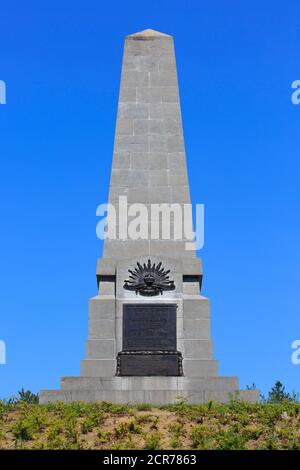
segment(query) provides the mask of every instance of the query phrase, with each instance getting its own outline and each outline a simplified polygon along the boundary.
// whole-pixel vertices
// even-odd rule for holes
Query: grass
[[[221,450],[260,449],[300,449],[300,404],[288,402],[277,404],[252,404],[234,401],[228,404],[208,403],[194,406],[183,402],[166,406],[144,405],[118,405],[108,402],[88,404],[79,402],[68,404],[59,403],[46,405],[28,404],[24,402],[10,403],[0,401],[0,449],[118,449],[122,450],[141,449],[217,449]]]

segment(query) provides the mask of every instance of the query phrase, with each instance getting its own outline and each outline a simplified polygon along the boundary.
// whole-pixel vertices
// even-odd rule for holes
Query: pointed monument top
[[[126,38],[144,38],[171,37],[170,35],[156,31],[152,29],[147,29],[142,31],[126,36],[128,37]]]

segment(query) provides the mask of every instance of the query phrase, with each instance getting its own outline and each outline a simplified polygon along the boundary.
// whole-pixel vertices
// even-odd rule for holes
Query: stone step
[[[171,390],[175,391],[194,390],[204,391],[202,390],[219,391],[234,391],[238,389],[238,381],[237,377],[206,377],[196,378],[180,377],[147,376],[143,377],[115,377],[111,378],[101,377],[63,377],[61,380],[61,390],[85,390],[102,391],[122,390],[126,391],[131,390]]]
[[[192,403],[196,404],[205,403],[209,401],[221,402],[226,403],[234,398],[240,400],[254,403],[259,401],[259,391],[255,390],[243,390],[235,392],[207,390],[203,391],[195,390],[178,391],[174,390],[87,390],[80,390],[43,390],[40,394],[40,403],[45,404],[60,401],[67,403],[77,401],[91,402],[106,401],[123,404],[130,403],[150,403],[156,405],[162,405],[174,403],[184,399],[187,403]]]

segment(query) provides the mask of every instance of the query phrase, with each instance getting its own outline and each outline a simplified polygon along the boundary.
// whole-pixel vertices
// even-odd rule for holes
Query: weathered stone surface
[[[238,391],[228,390],[224,389],[223,391],[205,390],[198,389],[192,390],[152,389],[145,389],[115,390],[87,389],[65,390],[53,391],[55,390],[43,390],[40,394],[40,404],[53,403],[59,401],[69,402],[76,401],[94,402],[104,400],[122,404],[129,403],[148,403],[160,405],[175,403],[183,399],[188,403],[204,403],[213,400],[219,402],[228,403],[233,398],[252,403],[259,402],[259,394],[255,391],[242,390]]]
[[[116,170],[129,170],[130,168],[130,152],[126,151],[122,152],[119,152],[114,154],[113,157],[113,165]]]
[[[129,203],[158,204],[175,202],[181,204],[190,202],[181,116],[173,40],[171,36],[147,32],[142,34],[127,36],[125,43],[114,148],[114,154],[110,185],[109,203],[116,203],[119,195],[126,195]],[[111,240],[105,240],[104,257],[131,258],[131,248],[128,242],[129,252],[122,248],[118,249]],[[160,239],[161,244],[149,243],[147,252],[151,255],[161,255],[161,246],[167,253],[171,242]],[[169,255],[176,254],[183,258],[186,254],[185,245],[171,238],[172,247]],[[140,254],[139,244],[136,256]],[[188,252],[187,257],[192,257]],[[136,170],[141,170],[138,174]]]
[[[194,319],[184,318],[183,323],[183,333],[185,338],[188,339],[204,339],[206,340],[210,339],[210,319]]]
[[[86,351],[87,355],[87,359],[113,359],[116,357],[115,338],[106,339],[95,339],[89,339],[87,342],[87,347]]]
[[[202,339],[184,339],[184,355],[186,359],[192,358],[195,359],[203,359],[208,360],[213,358],[212,349],[212,345],[210,340]]]
[[[184,373],[186,377],[192,377],[196,378],[199,377],[203,377],[218,376],[218,365],[217,361],[205,359],[201,360],[195,359],[189,359],[185,358],[183,362],[183,367]]]
[[[114,320],[115,316],[115,298],[111,296],[109,298],[106,296],[97,296],[90,299],[89,304],[89,319],[93,321],[102,320]]]
[[[61,380],[61,391],[42,391],[41,396],[41,403],[54,402],[60,400],[67,402],[72,401],[76,399],[85,401],[106,400],[122,403],[135,402],[161,404],[165,404],[174,402],[180,398],[184,398],[190,403],[202,403],[211,400],[222,402],[227,402],[232,398],[243,400],[250,402],[256,402],[260,399],[257,391],[249,390],[238,390],[238,381],[237,377],[213,377],[203,376],[198,378],[186,377],[74,377],[63,377]]]
[[[114,338],[115,334],[115,319],[109,320],[110,319],[91,320],[90,318],[89,322],[88,331],[88,338],[91,339],[101,339]]]
[[[114,295],[115,293],[115,282],[113,281],[105,280],[98,283],[99,290],[99,294],[104,295],[102,296]]]
[[[183,303],[184,307],[184,314],[185,318],[190,319],[196,319],[205,318],[209,319],[210,317],[209,301],[207,298],[198,296],[189,296],[189,298],[184,297]]]
[[[116,370],[116,359],[86,359],[81,361],[80,374],[83,377],[110,377],[108,378],[114,377]]]
[[[127,87],[123,86],[120,91],[119,100],[120,104],[121,102],[125,103],[127,102],[131,102],[135,103],[137,100],[137,92],[135,88],[130,88],[132,87],[125,88]]]

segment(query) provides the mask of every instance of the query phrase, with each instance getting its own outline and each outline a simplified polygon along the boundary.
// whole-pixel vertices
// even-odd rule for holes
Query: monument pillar
[[[60,390],[41,391],[40,403],[59,400],[67,401],[82,400],[86,401],[107,400],[120,403],[133,402],[165,404],[184,398],[193,404],[213,400],[227,402],[232,394],[249,401],[258,401],[258,391],[239,391],[237,377],[221,377],[218,373],[218,362],[214,359],[210,330],[210,315],[209,300],[201,294],[202,268],[200,259],[196,257],[195,249],[187,249],[188,239],[172,237],[166,240],[160,229],[158,238],[151,237],[153,222],[151,216],[148,221],[148,237],[133,240],[127,234],[127,223],[120,221],[119,207],[120,197],[126,197],[129,205],[142,203],[150,213],[153,204],[176,205],[183,211],[190,198],[179,96],[173,37],[150,29],[127,37],[125,41],[109,196],[109,203],[116,207],[118,239],[105,239],[103,257],[98,260],[97,267],[98,295],[89,300],[88,336],[85,359],[81,363],[80,377],[62,377]],[[171,219],[171,232],[174,236],[175,219]],[[188,222],[192,228],[191,215]]]

